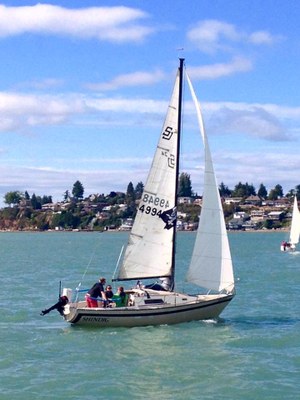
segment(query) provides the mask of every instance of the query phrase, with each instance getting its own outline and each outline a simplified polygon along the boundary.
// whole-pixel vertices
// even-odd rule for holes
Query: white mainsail
[[[201,113],[200,107],[191,82],[187,74],[186,75],[192,97],[195,104],[199,126],[204,145],[205,155],[204,188],[199,226],[189,269],[187,275],[187,280],[209,290],[218,291],[234,292],[234,279],[232,261],[222,206],[208,142]]]
[[[179,70],[176,77],[172,96],[169,105],[166,117],[143,193],[125,253],[123,263],[119,271],[117,279],[122,280],[137,279],[159,277],[168,277],[172,275],[173,227],[170,225],[168,230],[166,224],[159,216],[164,212],[173,213],[173,217],[176,217],[175,202],[175,195],[177,174],[176,170],[177,156],[178,117],[179,81]]]
[[[292,216],[292,220],[290,233],[290,237],[289,242],[294,245],[298,243],[299,242],[300,228],[300,213],[298,207],[297,196],[295,196],[294,200]]]

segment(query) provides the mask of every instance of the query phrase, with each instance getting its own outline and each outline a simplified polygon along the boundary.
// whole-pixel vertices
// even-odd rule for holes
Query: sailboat
[[[182,323],[197,320],[216,319],[235,295],[235,289],[233,267],[222,207],[208,142],[203,123],[200,107],[190,80],[184,70],[184,59],[180,59],[179,65],[172,94],[163,126],[150,170],[138,208],[137,213],[121,263],[114,280],[118,282],[133,282],[131,288],[125,290],[127,299],[125,306],[105,307],[99,302],[99,307],[88,308],[85,301],[79,301],[77,292],[74,301],[71,289],[63,289],[62,294],[68,297],[69,302],[64,308],[64,319],[72,324],[93,325],[100,327],[127,327]],[[188,83],[196,110],[204,147],[205,160],[204,189],[200,220],[186,280],[200,288],[197,294],[182,293],[176,290],[176,258],[175,247],[177,238],[176,231],[177,202],[181,125],[182,97],[184,72],[186,74]],[[144,286],[142,282],[150,279],[157,281],[153,284]]]
[[[284,241],[282,242],[280,247],[281,251],[286,252],[288,252],[295,251],[296,247],[296,246],[299,242],[300,228],[300,212],[298,206],[297,196],[295,195],[294,199],[292,215],[292,220],[290,230],[289,239],[288,241]]]

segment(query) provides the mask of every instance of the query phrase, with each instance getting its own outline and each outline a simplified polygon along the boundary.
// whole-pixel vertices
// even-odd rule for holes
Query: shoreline
[[[90,230],[44,230],[46,231],[38,230],[20,230],[0,229],[0,233],[128,233],[131,231],[113,230],[104,231]],[[279,229],[274,229],[266,230],[268,229],[236,230],[227,230],[227,233],[280,233],[284,232],[287,233],[289,232],[289,228],[283,228]],[[195,230],[180,230],[176,232],[178,233],[180,232],[187,233],[191,233],[198,232]]]

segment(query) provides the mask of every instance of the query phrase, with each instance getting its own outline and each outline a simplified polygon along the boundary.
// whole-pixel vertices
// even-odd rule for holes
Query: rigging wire
[[[119,267],[119,264],[121,259],[123,255],[124,247],[124,245],[123,245],[120,252],[116,265],[113,275],[112,281],[113,281],[117,280],[115,278],[115,276]]]
[[[82,282],[84,279],[94,258],[96,251],[100,245],[100,239],[96,244],[90,258],[85,270],[78,285],[75,290],[76,290],[76,299],[75,301],[77,302],[80,289]],[[102,236],[101,234],[100,237]]]

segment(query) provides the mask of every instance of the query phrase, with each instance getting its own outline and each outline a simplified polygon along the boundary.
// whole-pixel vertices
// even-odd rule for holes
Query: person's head
[[[105,284],[106,283],[106,279],[103,277],[102,277],[99,279],[100,283]]]
[[[111,291],[112,289],[112,288],[109,284],[106,288],[106,290]]]
[[[120,293],[124,292],[124,287],[120,286],[118,289],[118,290]]]

